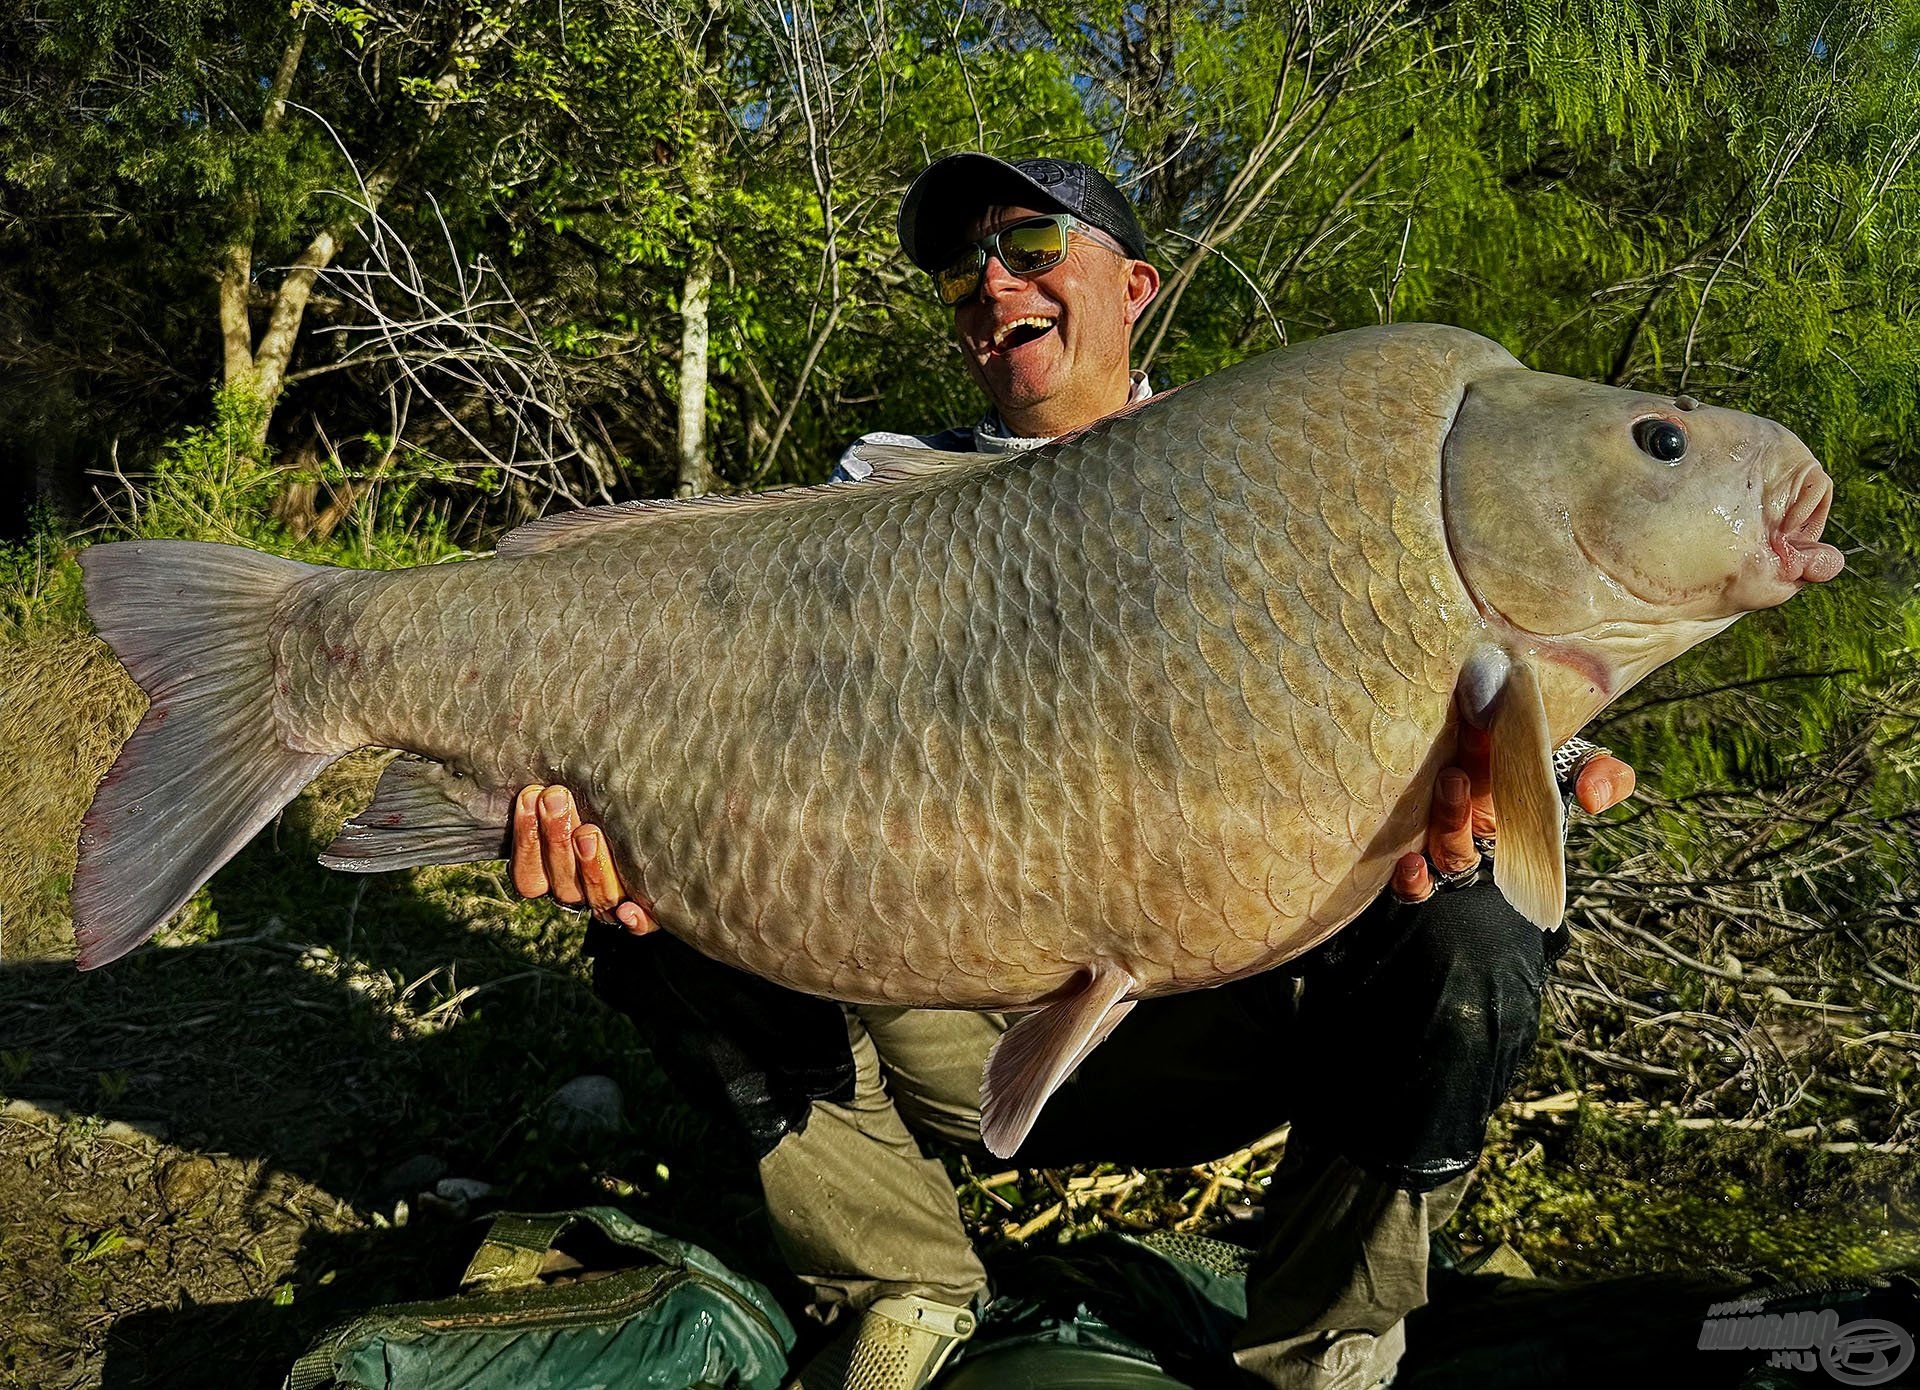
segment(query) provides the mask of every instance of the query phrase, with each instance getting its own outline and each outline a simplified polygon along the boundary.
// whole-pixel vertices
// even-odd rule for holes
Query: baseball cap
[[[987,206],[1023,205],[1069,212],[1112,236],[1135,259],[1147,258],[1146,238],[1127,199],[1100,171],[1081,162],[1044,157],[1008,161],[982,153],[960,153],[937,160],[914,180],[901,201],[897,232],[904,253],[921,269],[932,273],[951,262],[964,246],[967,222]]]

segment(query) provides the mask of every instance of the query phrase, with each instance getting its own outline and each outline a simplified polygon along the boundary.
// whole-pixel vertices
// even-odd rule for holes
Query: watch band
[[[1574,794],[1580,772],[1593,759],[1600,756],[1612,756],[1611,750],[1581,738],[1575,737],[1568,740],[1552,753],[1552,764],[1556,782],[1565,797],[1571,798]]]

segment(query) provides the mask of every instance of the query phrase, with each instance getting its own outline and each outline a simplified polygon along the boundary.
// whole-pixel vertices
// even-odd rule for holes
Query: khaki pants
[[[1003,1015],[866,1007],[846,1011],[856,1070],[855,1094],[848,1103],[815,1102],[806,1128],[788,1134],[759,1163],[771,1224],[788,1263],[813,1289],[823,1317],[891,1295],[916,1294],[954,1305],[969,1302],[985,1285],[985,1272],[962,1227],[955,1194],[943,1166],[921,1153],[915,1131],[979,1149],[979,1087],[986,1053],[1007,1025]],[[1403,1347],[1402,1318],[1425,1302],[1428,1236],[1454,1213],[1466,1184],[1464,1176],[1428,1193],[1413,1193],[1373,1178],[1341,1159],[1292,1155],[1277,1174],[1267,1202],[1274,1233],[1249,1276],[1249,1317],[1236,1355],[1242,1366],[1272,1386],[1324,1390],[1374,1386],[1396,1365]],[[1161,1107],[1151,1123],[1178,1126],[1181,1117]]]

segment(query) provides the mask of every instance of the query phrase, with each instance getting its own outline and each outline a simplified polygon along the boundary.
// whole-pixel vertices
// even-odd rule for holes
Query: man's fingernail
[[[1469,782],[1465,773],[1458,769],[1450,768],[1443,771],[1439,780],[1439,791],[1443,799],[1454,802],[1464,799],[1469,793]]]
[[[1604,774],[1598,774],[1591,780],[1590,793],[1603,808],[1614,801],[1614,784],[1611,778]]]
[[[549,786],[541,795],[541,807],[551,814],[559,814],[567,811],[570,801],[570,797],[565,787]]]
[[[584,829],[576,833],[576,846],[580,854],[586,857],[598,857],[600,850],[600,840],[597,832],[589,829]]]

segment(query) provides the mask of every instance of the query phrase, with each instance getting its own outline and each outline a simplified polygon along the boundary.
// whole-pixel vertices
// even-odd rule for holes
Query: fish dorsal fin
[[[388,764],[376,787],[372,804],[347,822],[319,859],[325,867],[352,872],[376,872],[421,865],[462,863],[504,858],[511,800],[507,791],[490,791],[469,778],[458,776],[441,763],[403,754]]]
[[[988,1057],[982,1091],[982,1138],[989,1151],[1001,1158],[1011,1157],[1031,1131],[1046,1100],[1090,1052],[1103,1041],[1134,1006],[1126,996],[1138,983],[1128,972],[1109,962],[1094,963],[1066,994],[1022,1018],[995,1044]]]
[[[590,539],[610,529],[656,521],[677,520],[703,514],[791,506],[856,488],[866,491],[925,478],[962,464],[978,465],[998,456],[942,451],[899,445],[856,446],[854,456],[874,467],[871,476],[855,481],[836,481],[818,485],[780,488],[760,493],[642,500],[586,508],[539,518],[504,534],[498,541],[496,554],[508,558],[523,556]]]
[[[1533,666],[1523,657],[1513,657],[1492,710],[1490,763],[1497,829],[1494,863],[1496,884],[1513,908],[1545,931],[1559,927],[1565,911],[1564,808],[1552,765],[1552,747],[1541,690]]]
[[[902,481],[930,476],[956,466],[977,465],[1005,460],[1006,454],[939,450],[916,444],[863,441],[854,443],[846,452],[845,457],[862,463],[873,469],[869,477],[858,480],[865,483]]]

